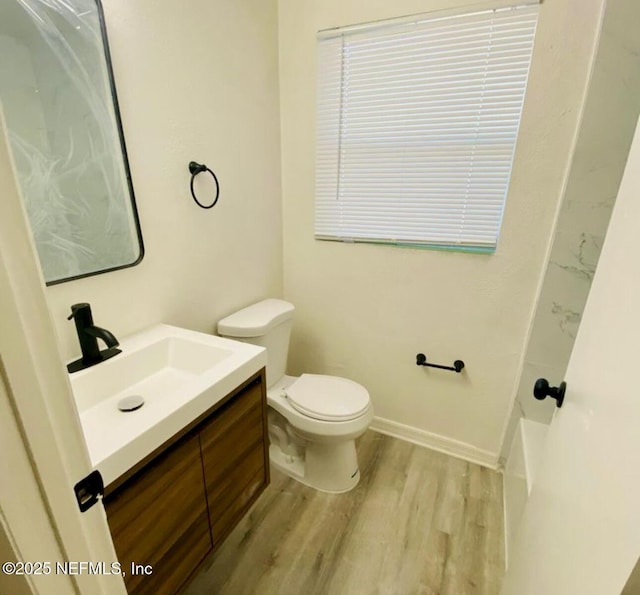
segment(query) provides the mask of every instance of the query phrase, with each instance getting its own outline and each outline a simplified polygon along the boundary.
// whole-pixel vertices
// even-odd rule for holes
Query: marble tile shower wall
[[[551,253],[535,315],[517,395],[513,422],[522,417],[549,424],[555,407],[555,400],[536,401],[532,395],[533,384],[538,377],[546,377],[553,386],[563,380],[599,257],[624,168],[640,108],[640,37],[633,31],[640,18],[640,7],[635,0],[611,0],[608,4],[581,127],[567,187],[558,219]]]

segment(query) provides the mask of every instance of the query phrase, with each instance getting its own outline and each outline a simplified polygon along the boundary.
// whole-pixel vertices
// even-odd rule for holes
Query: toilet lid
[[[368,391],[358,383],[344,378],[322,375],[304,374],[284,390],[290,404],[298,411],[312,418],[327,421],[347,421],[358,417],[364,413],[369,406],[370,400]]]

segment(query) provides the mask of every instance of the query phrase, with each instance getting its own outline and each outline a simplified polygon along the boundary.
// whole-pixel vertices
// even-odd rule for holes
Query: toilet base
[[[288,455],[276,444],[271,444],[269,450],[270,461],[272,466],[294,479],[308,486],[323,492],[332,493],[343,493],[351,490],[358,484],[360,476],[354,439],[336,442],[306,442],[302,456]]]

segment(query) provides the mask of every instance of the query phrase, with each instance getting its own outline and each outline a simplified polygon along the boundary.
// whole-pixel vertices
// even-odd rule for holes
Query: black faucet
[[[90,303],[79,303],[71,306],[72,313],[68,318],[68,320],[74,319],[82,354],[81,358],[67,365],[68,371],[72,373],[89,367],[106,360],[122,352],[115,347],[120,344],[113,334],[105,329],[95,326],[93,320]],[[107,349],[101,351],[98,346],[98,338],[102,339],[107,344]]]

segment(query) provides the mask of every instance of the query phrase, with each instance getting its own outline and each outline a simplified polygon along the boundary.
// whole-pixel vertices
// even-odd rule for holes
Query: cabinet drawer
[[[268,480],[268,464],[266,456],[266,431],[264,417],[262,383],[253,383],[220,410],[212,421],[204,425],[200,432],[203,465],[214,547],[224,539],[262,490],[266,487]]]
[[[207,505],[202,476],[201,456],[198,433],[186,437],[154,460],[119,489],[105,499],[104,503],[117,555],[123,569],[126,573],[125,582],[129,593],[173,594],[184,584],[191,573],[212,548],[212,544],[207,511]],[[150,564],[153,568],[152,575],[132,575],[131,562],[145,565]]]

